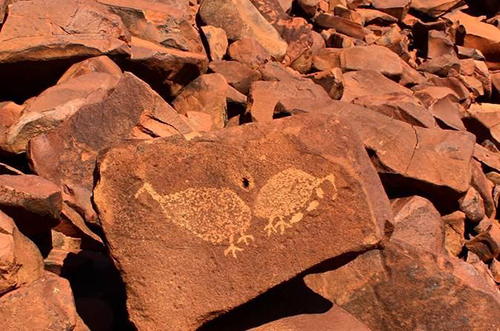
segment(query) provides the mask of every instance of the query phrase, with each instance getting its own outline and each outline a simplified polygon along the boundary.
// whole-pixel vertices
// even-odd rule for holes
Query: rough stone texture
[[[326,92],[327,92],[331,99],[336,100],[341,99],[344,91],[344,81],[342,72],[340,68],[337,68],[329,70],[320,72],[316,72],[303,77],[309,78],[315,83],[323,87]]]
[[[47,2],[43,0],[33,0],[14,2],[9,9],[9,14],[0,32],[0,63],[60,59],[107,54],[113,55],[129,53],[127,42],[130,38],[127,30],[118,16],[113,14],[103,6],[93,1],[85,0],[56,0]]]
[[[432,18],[436,18],[442,15],[462,3],[462,0],[412,0],[411,5],[411,9],[426,15]]]
[[[300,331],[311,330],[334,331],[370,331],[370,329],[340,307],[335,306],[327,312],[322,314],[307,314],[289,317],[274,321],[258,327],[250,329],[249,331]]]
[[[412,196],[412,197],[396,199],[391,201],[394,215],[394,231],[390,239],[396,239],[415,247],[420,250],[435,253],[443,252],[443,244],[444,232],[443,223],[440,214],[429,200],[418,196]]]
[[[438,331],[457,330],[494,330],[500,326],[500,295],[495,285],[487,281],[472,265],[444,254],[437,254],[421,251],[395,240],[382,251],[373,250],[362,255],[343,267],[323,274],[310,275],[305,278],[306,284],[316,292],[340,306],[364,323],[373,330],[434,330]]]
[[[442,217],[444,225],[445,233],[445,247],[448,252],[454,256],[458,256],[462,251],[462,249],[465,243],[465,222],[466,218],[465,214],[459,211],[453,213]]]
[[[199,13],[200,17],[206,24],[221,28],[225,30],[227,35],[230,40],[239,40],[245,38],[252,38],[259,42],[275,59],[280,60],[283,58],[287,50],[287,43],[281,38],[279,34],[274,28],[259,12],[249,0],[206,0],[201,3]]]
[[[271,56],[269,52],[265,49],[254,39],[245,38],[234,42],[231,44],[228,50],[229,57],[233,60],[237,61],[249,67],[249,68],[256,69],[260,66],[271,60]]]
[[[190,132],[190,129],[173,108],[164,101],[145,83],[130,73],[125,73],[118,83],[115,89],[101,102],[82,108],[73,116],[56,129],[47,134],[41,135],[31,140],[29,148],[29,157],[33,170],[38,174],[58,184],[65,184],[72,188],[81,187],[87,190],[91,190],[93,186],[93,173],[97,156],[100,151],[124,139],[137,137],[142,138],[149,138]]]
[[[19,230],[12,219],[2,212],[0,213],[0,297],[4,294],[21,286],[24,286],[42,277],[44,268],[43,263],[43,259],[36,245],[23,235]]]
[[[24,107],[20,119],[13,125],[9,129],[6,133],[6,142],[0,147],[5,151],[16,154],[25,153],[29,140],[39,135],[49,132],[60,125],[64,121],[85,106],[101,102],[102,100],[106,98],[109,91],[116,87],[119,77],[103,73],[90,73],[65,81],[46,90],[31,102]]]
[[[187,141],[180,136],[133,144],[125,144],[110,151],[99,162],[100,179],[94,192],[94,199],[110,249],[126,285],[130,318],[139,329],[162,328],[193,330],[204,322],[248,301],[276,285],[325,260],[349,252],[359,251],[371,247],[382,239],[385,223],[391,221],[391,210],[378,178],[362,146],[349,128],[333,117],[306,115],[212,132]]]
[[[345,49],[341,55],[341,68],[346,71],[373,70],[379,72],[387,77],[397,78],[401,77],[403,70],[400,59],[397,54],[385,47],[374,45],[368,46],[358,46]]]
[[[246,95],[249,93],[250,87],[253,82],[261,79],[261,75],[259,71],[250,69],[246,66],[236,61],[214,61],[209,64],[209,69],[214,72],[223,75],[229,85],[233,86],[237,90],[242,93]]]
[[[389,14],[395,17],[400,21],[404,19],[410,8],[412,1],[410,0],[373,0],[372,3],[373,7],[384,12]]]
[[[478,140],[480,141],[488,139],[495,143],[498,146],[500,146],[500,105],[483,103],[484,104],[473,104],[467,111],[465,115],[464,121],[468,130],[478,136]]]
[[[461,211],[465,213],[467,217],[471,222],[476,223],[480,222],[485,216],[485,209],[483,200],[478,192],[472,187],[471,187],[462,198],[459,202],[460,202],[460,207]]]
[[[188,7],[184,8],[160,1],[140,0],[98,0],[98,2],[108,7],[114,13],[121,17],[124,24],[132,35],[147,40],[152,41],[166,47],[175,48],[185,51],[196,53],[203,53],[204,50],[199,33],[191,24],[189,20]]]
[[[0,315],[9,317],[1,319],[0,324],[1,329],[7,331],[44,331],[48,330],[59,331],[90,331],[81,320],[76,311],[73,295],[69,282],[65,279],[56,276],[47,272],[44,277],[35,282],[0,297]]]
[[[122,71],[119,66],[108,57],[106,56],[99,56],[84,60],[73,65],[63,74],[57,83],[60,84],[68,81],[74,78],[84,75],[92,73],[105,73],[116,77],[120,77],[122,75]]]
[[[173,102],[174,108],[181,114],[186,115],[188,111],[200,112],[209,114],[212,119],[212,129],[223,129],[227,122],[227,116],[226,98],[228,85],[224,77],[219,73],[202,75],[186,86]]]
[[[409,95],[413,95],[412,91],[402,86],[387,78],[379,72],[371,70],[363,70],[361,71],[357,71],[349,72],[344,74],[345,86],[342,101],[350,102],[358,97],[376,95],[383,95],[391,93],[399,93]]]
[[[201,29],[207,41],[209,49],[209,54],[212,61],[222,60],[225,55],[227,51],[228,45],[228,41],[226,33],[223,29],[212,26],[202,26]]]
[[[476,254],[481,260],[485,262],[489,262],[500,255],[500,226],[496,221],[490,223],[480,234],[468,241],[467,241],[465,245],[467,249]]]
[[[62,208],[62,196],[61,189],[56,185],[50,181],[38,176],[30,175],[0,175],[0,209],[14,219],[17,225],[24,234],[30,236],[46,232],[51,228],[58,224]]]
[[[281,100],[295,97],[300,93],[301,98],[308,99],[331,100],[327,92],[320,86],[307,79],[301,80],[289,80],[269,82],[261,82],[263,81],[254,82],[251,86],[249,97],[248,110],[253,121],[259,122],[272,120],[276,104]]]
[[[382,114],[407,123],[412,125],[430,128],[436,128],[438,127],[436,122],[432,115],[422,104],[417,98],[404,94],[394,94],[383,95],[361,96],[353,100],[352,103],[374,110]]]

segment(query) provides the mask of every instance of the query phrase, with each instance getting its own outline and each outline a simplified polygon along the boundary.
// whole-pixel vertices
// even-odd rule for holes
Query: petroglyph
[[[335,184],[335,176],[331,174],[323,178],[317,178],[301,170],[294,168],[289,168],[270,178],[267,183],[263,186],[258,195],[254,207],[254,214],[259,217],[267,219],[268,223],[264,229],[269,236],[280,229],[282,235],[286,228],[291,228],[293,224],[300,222],[304,217],[306,213],[310,212],[318,208],[321,200],[325,198],[325,193],[321,187],[323,183],[330,183],[333,187],[332,200],[336,199],[337,190]],[[289,222],[285,219],[289,217]]]
[[[199,238],[214,244],[219,244],[228,241],[229,247],[224,251],[225,255],[231,254],[236,259],[236,253],[244,249],[236,245],[242,243],[247,245],[254,240],[253,236],[245,234],[251,224],[251,211],[247,204],[232,190],[225,188],[192,188],[167,195],[159,195],[149,183],[144,183],[135,195],[136,199],[145,192],[158,202],[167,221],[184,228]]]

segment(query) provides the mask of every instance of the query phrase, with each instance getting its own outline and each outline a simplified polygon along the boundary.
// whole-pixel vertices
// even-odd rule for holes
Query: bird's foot
[[[246,235],[242,234],[240,238],[237,241],[237,243],[239,243],[243,242],[247,245],[249,245],[249,240],[254,241],[255,241],[254,237],[251,235]]]
[[[224,251],[224,255],[227,256],[230,252],[235,259],[237,258],[236,253],[236,252],[241,251],[243,251],[243,249],[238,247],[231,243],[229,247]]]
[[[281,219],[280,221],[279,221],[274,225],[275,229],[275,231],[277,231],[276,229],[279,228],[281,229],[281,234],[284,234],[286,228],[290,228],[293,226]]]
[[[264,229],[264,231],[268,231],[267,232],[268,237],[270,237],[273,232],[276,233],[277,231],[275,227],[272,222],[272,220]]]

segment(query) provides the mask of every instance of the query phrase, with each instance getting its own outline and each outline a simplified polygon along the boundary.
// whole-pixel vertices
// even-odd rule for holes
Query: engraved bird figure
[[[161,209],[167,221],[175,224],[187,230],[199,238],[214,244],[219,244],[227,240],[229,245],[223,255],[231,254],[236,259],[236,253],[244,249],[235,245],[244,242],[247,246],[250,240],[254,240],[253,236],[245,234],[251,224],[251,211],[247,204],[232,190],[225,188],[191,188],[178,192],[166,195],[158,194],[150,183],[144,183],[135,194],[135,199],[145,192],[159,203]]]
[[[332,195],[332,200],[336,199],[337,190],[335,184],[335,176],[331,174],[323,178],[317,178],[297,168],[289,168],[270,178],[268,182],[262,187],[258,194],[254,207],[254,213],[257,217],[268,219],[268,223],[264,229],[269,236],[280,229],[282,235],[285,231],[285,228],[290,228],[292,225],[301,221],[305,213],[315,210],[320,204],[319,200],[324,198],[325,193],[320,186],[325,182],[329,182],[334,188]],[[285,219],[290,217],[289,222]]]

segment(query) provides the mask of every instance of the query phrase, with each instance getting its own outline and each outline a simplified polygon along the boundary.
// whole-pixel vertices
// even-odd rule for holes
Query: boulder
[[[154,137],[167,136],[182,133],[187,133],[191,130],[177,112],[169,105],[145,83],[132,74],[125,73],[116,86],[103,101],[82,108],[75,114],[56,129],[32,139],[29,146],[29,158],[33,169],[37,174],[50,180],[57,184],[64,184],[75,190],[82,188],[88,200],[93,184],[93,173],[97,156],[100,151],[123,139],[134,138],[150,139]]]
[[[287,43],[281,38],[279,34],[274,28],[260,13],[249,0],[206,0],[201,3],[199,14],[205,24],[210,25],[224,29],[229,39],[234,41],[246,38],[250,38],[254,39],[266,49],[273,58],[280,60],[283,58],[287,50]]]
[[[442,15],[462,4],[463,4],[463,0],[412,0],[410,8],[420,13],[428,16],[432,18],[437,18]]]
[[[400,21],[402,21],[408,12],[410,8],[412,1],[410,0],[372,0],[372,6],[377,9],[381,11],[389,14],[395,17]]]
[[[248,94],[252,83],[261,79],[261,75],[259,71],[250,69],[246,66],[239,62],[235,61],[214,61],[209,64],[209,69],[215,73],[221,74],[226,79],[227,83],[233,87],[240,92],[246,95]]]
[[[173,102],[173,107],[181,114],[186,115],[189,111],[206,113],[210,115],[212,120],[212,129],[222,129],[226,124],[228,119],[226,101],[226,95],[228,87],[225,77],[220,74],[206,74],[199,77],[185,87]]]
[[[62,193],[60,187],[45,178],[33,175],[0,175],[0,209],[15,220],[18,227],[26,236],[31,236],[47,232],[58,224],[62,209]]]
[[[232,43],[228,50],[229,57],[233,60],[237,61],[247,66],[252,69],[256,69],[260,66],[271,60],[271,56],[269,52],[264,48],[254,39],[247,38],[243,38]]]
[[[208,133],[186,140],[179,136],[149,142],[124,144],[109,151],[99,162],[99,181],[94,191],[94,200],[114,261],[119,261],[118,267],[126,285],[129,316],[138,329],[158,329],[194,330],[204,323],[252,299],[273,287],[328,259],[348,253],[362,251],[374,246],[382,240],[386,222],[391,222],[391,212],[388,200],[362,146],[347,126],[331,116],[304,115],[263,123],[252,124]]]
[[[471,187],[466,193],[459,201],[461,211],[464,212],[468,219],[470,221],[474,223],[479,223],[485,216],[485,209],[483,200],[480,194],[472,187]]]
[[[74,78],[84,75],[92,73],[104,73],[108,74],[112,76],[119,77],[122,75],[122,71],[119,66],[108,57],[103,55],[101,56],[90,58],[77,63],[71,66],[61,77],[57,83],[58,84],[64,83]]]
[[[2,276],[0,279],[0,297],[6,293],[22,286],[30,284],[43,276],[44,265],[42,256],[36,245],[21,233],[12,219],[2,212],[0,212],[0,273]]]
[[[465,222],[466,218],[465,214],[459,211],[457,211],[451,214],[443,216],[442,219],[444,224],[445,234],[445,243],[444,241],[445,248],[451,255],[458,256],[462,251],[463,247],[465,243]]]
[[[223,29],[212,26],[207,25],[207,26],[200,27],[205,37],[208,44],[209,52],[210,57],[212,61],[218,61],[222,60],[225,55],[227,51],[228,45],[228,41],[226,33]]]
[[[374,70],[381,73],[386,76],[398,79],[401,76],[403,71],[400,59],[397,54],[385,47],[374,45],[369,46],[357,46],[345,49],[341,55],[341,68],[345,71]]]
[[[14,291],[8,293],[0,298],[0,315],[9,317],[1,320],[0,325],[4,331],[43,331],[47,330],[62,331],[72,330],[77,331],[89,331],[89,329],[83,322],[78,315],[75,306],[72,290],[68,281],[51,273],[47,272],[44,277],[28,285]]]
[[[395,240],[382,251],[375,250],[365,253],[343,267],[321,274],[308,275],[305,279],[306,284],[316,292],[340,306],[373,330],[434,330],[438,331],[457,330],[486,330],[497,329],[500,325],[500,294],[497,287],[492,281],[488,282],[472,265],[445,254],[438,254],[419,250],[407,244]]]

